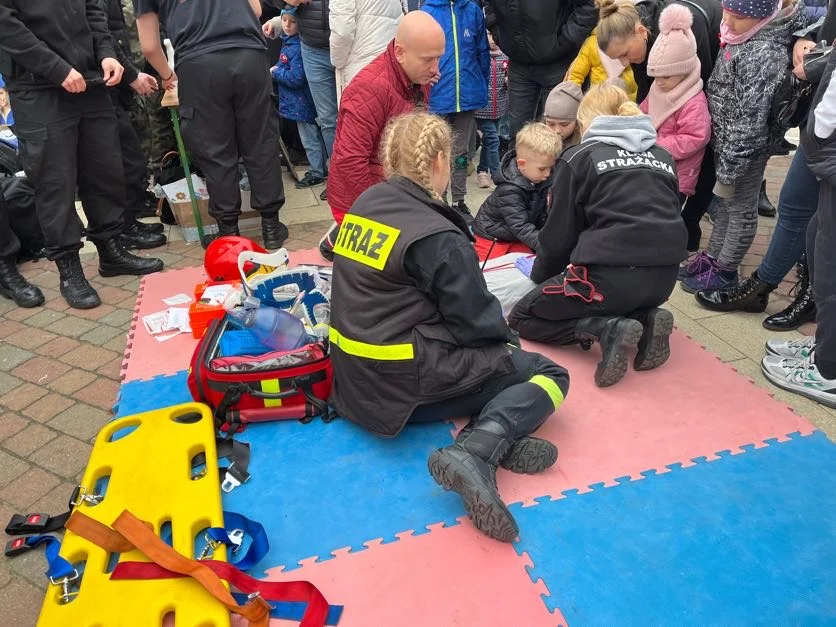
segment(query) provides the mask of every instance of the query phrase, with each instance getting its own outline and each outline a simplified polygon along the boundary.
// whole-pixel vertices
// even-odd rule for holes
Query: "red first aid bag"
[[[330,394],[333,376],[327,342],[315,342],[289,352],[271,352],[257,356],[219,357],[220,336],[230,327],[226,317],[211,323],[193,354],[188,379],[189,389],[195,401],[206,404],[212,408],[218,428],[222,430],[239,431],[246,423],[297,419],[306,422],[318,415],[327,421],[334,418],[326,402]]]

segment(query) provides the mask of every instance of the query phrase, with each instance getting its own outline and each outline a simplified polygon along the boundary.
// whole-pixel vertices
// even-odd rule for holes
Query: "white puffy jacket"
[[[396,29],[405,10],[406,0],[330,0],[330,57],[336,71],[338,93],[341,93],[355,75],[382,52],[394,36]]]

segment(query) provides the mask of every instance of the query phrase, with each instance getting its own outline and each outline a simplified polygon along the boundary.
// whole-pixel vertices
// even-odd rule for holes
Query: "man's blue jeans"
[[[488,172],[494,177],[498,172],[500,163],[499,148],[499,136],[498,132],[499,120],[484,119],[476,118],[477,126],[482,135],[482,142],[480,158],[477,170],[479,172]]]
[[[758,277],[766,283],[776,285],[780,283],[805,252],[807,227],[817,210],[820,184],[808,167],[806,154],[799,145],[788,171],[779,198],[777,223],[767,251],[758,269]]]
[[[311,175],[321,178],[325,177],[327,172],[326,167],[326,150],[320,132],[319,127],[314,123],[298,121],[297,126],[301,142],[303,144],[310,167],[309,171]]]
[[[302,41],[301,45],[302,55],[306,78],[312,95],[317,112],[317,121],[321,130],[328,158],[332,155],[338,110],[336,88],[335,71],[330,59],[330,51],[326,48],[322,49],[310,47]]]

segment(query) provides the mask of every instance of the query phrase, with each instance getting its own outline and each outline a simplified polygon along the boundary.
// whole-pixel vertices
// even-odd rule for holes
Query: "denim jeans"
[[[310,175],[322,178],[326,177],[326,150],[318,125],[313,123],[297,121],[297,126],[300,138],[305,150],[308,161],[310,165]]]
[[[499,119],[499,137],[503,139],[510,140],[510,126],[509,122],[510,118],[508,111]]]
[[[499,120],[483,119],[477,118],[476,120],[479,131],[482,133],[482,144],[479,164],[477,170],[479,172],[488,172],[494,177],[498,172],[500,163],[499,152],[499,136],[498,132],[499,124]]]
[[[332,154],[338,110],[337,104],[335,71],[330,59],[330,52],[328,48],[323,49],[310,47],[302,41],[301,46],[302,55],[306,78],[312,95],[317,112],[317,121],[321,130],[328,159]]]
[[[758,269],[758,277],[766,283],[776,285],[780,283],[805,251],[806,234],[808,226],[817,209],[818,204],[820,184],[808,167],[806,155],[799,145],[788,170],[787,175],[779,196],[777,224],[767,251]]]

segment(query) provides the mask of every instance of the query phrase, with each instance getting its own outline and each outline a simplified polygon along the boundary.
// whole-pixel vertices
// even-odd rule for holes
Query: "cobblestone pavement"
[[[43,261],[22,265],[23,274],[45,291],[46,306],[32,310],[16,309],[11,301],[0,298],[0,521],[6,522],[12,513],[31,511],[53,513],[64,511],[69,496],[85,465],[96,432],[111,419],[111,407],[116,399],[123,353],[140,280],[132,277],[98,277],[95,254],[86,254],[82,256],[86,274],[101,296],[103,305],[90,311],[69,310],[58,290],[58,276],[53,264]],[[762,314],[718,314],[700,309],[689,295],[677,288],[669,303],[679,327],[742,374],[774,392],[776,397],[813,421],[832,438],[836,435],[836,412],[771,387],[759,373],[764,341],[772,335],[761,327]],[[45,586],[43,555],[39,550],[13,560],[0,560],[0,625],[35,625]],[[289,249],[313,248],[330,224],[328,208],[318,200],[319,189],[295,191],[286,176],[288,204],[283,216],[290,223],[291,237],[287,243]],[[148,252],[163,259],[168,268],[181,268],[202,264],[201,246],[173,240],[163,248]],[[745,261],[744,270],[749,273],[763,258],[776,221],[762,218],[754,245]],[[775,204],[790,158],[778,157],[771,161],[767,172],[769,194]],[[793,272],[780,288],[781,296],[771,299],[770,314],[786,306],[794,278]],[[475,211],[488,192],[478,189],[471,177],[469,204]],[[705,238],[710,232],[710,225],[705,221]],[[175,240],[177,229],[171,229],[170,237]],[[812,324],[801,331],[812,333]]]

